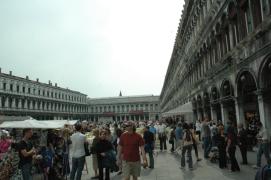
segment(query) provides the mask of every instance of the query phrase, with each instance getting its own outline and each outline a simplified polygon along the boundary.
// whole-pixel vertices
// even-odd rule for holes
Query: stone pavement
[[[194,165],[194,169],[195,170],[191,171],[186,167],[185,171],[180,169],[180,155],[169,153],[171,152],[162,152],[158,151],[155,157],[155,167],[153,170],[149,169],[142,169],[142,175],[139,180],[219,180],[254,180],[254,175],[255,177],[256,170],[251,167],[256,161],[256,152],[249,152],[248,157],[248,161],[251,162],[250,165],[245,166],[240,164],[241,172],[231,172],[226,169],[223,170],[219,169],[218,164],[211,163],[209,160],[203,160],[197,163],[194,156],[193,157]],[[89,180],[92,175],[93,177],[93,172],[91,169],[91,163],[88,157],[88,164],[89,174],[86,174],[86,171],[83,172],[83,180]],[[121,177],[114,173],[110,175],[112,180],[121,180]],[[239,148],[237,148],[237,158],[238,162],[241,162]],[[200,155],[202,158],[202,151],[200,148]],[[195,151],[192,151],[193,156]]]

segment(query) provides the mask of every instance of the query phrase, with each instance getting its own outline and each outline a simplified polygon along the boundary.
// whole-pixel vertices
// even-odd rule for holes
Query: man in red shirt
[[[141,151],[143,162],[143,166],[147,168],[147,160],[146,155],[144,149],[144,142],[143,138],[139,134],[135,132],[135,126],[133,122],[129,121],[126,125],[126,128],[127,132],[123,133],[120,138],[120,141],[118,147],[118,162],[120,162],[121,155],[122,153],[123,171],[124,180],[130,180],[130,176],[133,176],[133,180],[137,180],[140,175],[141,168],[140,155],[140,151]]]

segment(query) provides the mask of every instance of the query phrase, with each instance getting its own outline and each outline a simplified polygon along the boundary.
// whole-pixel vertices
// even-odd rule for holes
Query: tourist
[[[77,179],[75,180],[80,180],[82,175],[83,167],[84,169],[85,159],[85,147],[86,137],[85,135],[81,133],[82,128],[81,124],[76,124],[75,127],[76,132],[71,136],[72,146],[71,152],[72,160],[72,168],[70,176],[70,179],[72,180]],[[76,179],[75,177],[76,175]]]
[[[92,144],[90,150],[90,151],[92,155],[92,167],[94,172],[94,176],[90,179],[94,179],[99,178],[98,173],[98,166],[97,151],[97,144],[99,140],[99,133],[100,135],[99,129],[94,129],[93,132],[94,140],[93,138]]]
[[[224,126],[222,125],[221,124],[218,128],[218,133],[216,137],[215,135],[215,138],[216,144],[218,148],[219,158],[218,157],[219,161],[219,167],[222,169],[227,167],[227,162],[226,145],[226,138],[224,132]]]
[[[126,128],[127,132],[126,132],[121,135],[119,144],[118,149],[118,157],[117,155],[118,164],[120,165],[121,154],[122,156],[123,154],[123,164],[122,164],[124,180],[129,180],[131,175],[133,178],[133,180],[137,180],[140,175],[141,167],[140,157],[140,153],[139,151],[140,149],[143,161],[143,166],[147,168],[147,160],[144,148],[144,141],[142,137],[137,133],[136,132],[135,125],[130,121],[126,123]]]
[[[266,162],[270,162],[270,145],[269,136],[267,131],[265,127],[264,128],[261,123],[259,124],[260,130],[257,136],[258,141],[259,145],[258,151],[257,154],[257,164],[252,167],[256,168],[260,168],[261,166],[261,158],[263,153],[266,159]]]
[[[199,137],[199,140],[201,140],[201,122],[198,120],[197,120],[195,125],[196,127],[196,133]]]
[[[187,159],[188,165],[190,170],[194,170],[193,169],[192,154],[191,153],[193,145],[193,141],[192,138],[193,140],[192,134],[190,130],[189,125],[186,123],[184,123],[183,126],[184,133],[183,138],[183,146],[182,150],[181,165],[181,169],[184,169],[185,167],[185,162],[186,162],[185,158],[186,154],[188,158],[188,161]]]
[[[147,125],[144,130],[144,134],[143,136],[145,143],[145,152],[149,154],[149,168],[152,169],[154,168],[154,159],[153,155],[154,145],[154,135],[153,133],[149,131],[149,127]]]
[[[202,137],[204,149],[204,158],[209,158],[209,154],[211,149],[211,131],[209,125],[209,121],[207,117],[206,116],[202,124]]]
[[[174,147],[176,139],[175,132],[176,127],[174,125],[171,131],[170,130],[170,134],[169,143],[173,146],[171,148],[171,152],[174,152],[175,151],[175,147]]]
[[[195,155],[197,159],[197,161],[201,161],[203,159],[199,158],[198,151],[198,142],[199,144],[197,137],[196,139],[196,135],[193,125],[193,123],[190,123],[189,126],[189,128],[192,134],[193,146],[195,153]]]
[[[8,151],[10,147],[11,143],[11,141],[9,137],[8,138],[8,133],[4,132],[2,132],[0,142],[0,160],[2,159],[2,155]]]
[[[240,168],[237,161],[235,156],[237,141],[237,136],[234,128],[231,121],[228,122],[227,135],[227,144],[226,151],[228,154],[230,159],[231,165],[231,170],[232,172],[239,171],[240,171]]]
[[[149,131],[153,133],[154,135],[154,140],[156,140],[156,136],[157,132],[156,128],[154,127],[154,123],[152,122],[150,126]]]
[[[160,143],[160,149],[161,151],[166,150],[167,150],[167,142],[166,142],[167,140],[166,127],[164,123],[160,122],[158,127],[157,130],[158,136]]]
[[[110,180],[110,169],[108,164],[110,163],[109,160],[109,158],[107,154],[109,151],[113,150],[113,146],[111,142],[109,141],[110,137],[110,135],[108,132],[108,130],[102,130],[100,133],[100,138],[98,142],[97,143],[96,147],[98,162],[99,176],[99,180],[104,180],[104,168],[105,170],[105,180]],[[113,161],[112,163],[114,163]],[[106,162],[108,163],[105,163]]]
[[[183,138],[183,134],[182,123],[178,123],[176,128],[175,130],[176,144],[176,152],[177,152],[182,149],[182,147],[183,141],[182,143]]]
[[[23,130],[23,137],[22,141],[19,144],[19,155],[20,159],[19,163],[19,167],[21,170],[23,178],[23,180],[32,180],[32,163],[33,157],[36,153],[36,151],[31,142],[30,141],[31,138],[33,134],[32,129],[31,129],[28,128]]]
[[[242,123],[241,122],[238,126],[238,146],[239,146],[242,157],[242,164],[246,165],[248,164],[247,159],[247,137],[248,139],[247,134],[246,128],[245,130]]]

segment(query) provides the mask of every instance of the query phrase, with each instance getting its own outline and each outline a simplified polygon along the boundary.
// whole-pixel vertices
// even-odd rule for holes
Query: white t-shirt
[[[71,137],[72,145],[71,157],[72,156],[74,158],[78,158],[84,156],[85,156],[85,151],[84,144],[86,141],[86,136],[79,132],[74,133]]]
[[[165,133],[166,127],[163,123],[161,126],[160,124],[157,128],[157,133],[160,134]]]
[[[201,123],[197,122],[196,123],[196,131],[201,131]]]

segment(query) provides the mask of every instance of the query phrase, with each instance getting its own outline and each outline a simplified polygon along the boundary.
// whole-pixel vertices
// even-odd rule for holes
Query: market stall
[[[31,141],[33,145],[37,151],[37,155],[40,155],[41,158],[33,160],[33,171],[36,175],[40,175],[40,177],[44,177],[44,175],[48,175],[46,179],[53,179],[57,180],[66,179],[68,174],[70,170],[69,165],[69,137],[73,130],[68,128],[78,122],[75,120],[36,120],[31,118],[26,120],[20,121],[6,121],[0,124],[0,129],[10,130],[9,131],[14,136],[12,137],[14,144],[18,143],[22,138],[22,129],[29,128],[33,129],[33,135]],[[1,177],[6,177],[2,180],[9,179],[21,179],[21,175],[18,169],[18,162],[19,158],[15,148],[10,148],[9,152],[6,152],[1,160],[0,165],[0,173]]]

